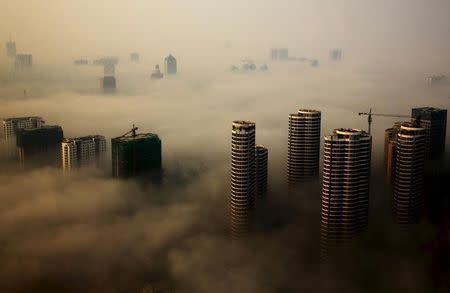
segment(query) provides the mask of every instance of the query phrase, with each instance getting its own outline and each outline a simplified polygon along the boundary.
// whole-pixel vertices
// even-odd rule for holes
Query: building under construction
[[[157,134],[149,133],[136,134],[137,128],[133,127],[131,131],[121,136],[111,140],[112,152],[112,171],[113,177],[123,178],[138,177],[149,179],[155,182],[159,182],[161,178],[162,166],[161,141]]]

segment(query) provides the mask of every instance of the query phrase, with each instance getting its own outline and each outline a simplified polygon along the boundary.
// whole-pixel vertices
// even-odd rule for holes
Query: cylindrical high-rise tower
[[[418,221],[419,212],[423,202],[424,167],[427,154],[427,147],[426,143],[427,135],[426,129],[415,125],[410,122],[403,122],[398,133],[395,148],[394,185],[394,194],[393,207],[394,217],[397,223],[401,225],[414,223]]]
[[[287,171],[288,179],[288,184],[292,186],[306,179],[312,178],[318,175],[319,165],[320,145],[321,111],[301,109],[297,113],[289,115],[288,151]]]
[[[268,168],[268,152],[267,148],[261,145],[256,145],[255,152],[255,166],[256,178],[255,176],[256,184],[256,199],[257,201],[265,198],[267,191]]]
[[[255,187],[255,123],[248,121],[233,121],[232,126],[231,164],[231,190],[230,207],[231,235],[232,239],[244,237],[248,232],[250,227],[251,213],[254,207]]]
[[[329,248],[347,244],[353,240],[359,233],[364,231],[368,224],[369,196],[369,186],[371,151],[371,135],[363,131],[355,129],[335,129],[332,135],[325,136],[324,153],[323,185],[322,190],[321,217],[321,252],[326,255]]]

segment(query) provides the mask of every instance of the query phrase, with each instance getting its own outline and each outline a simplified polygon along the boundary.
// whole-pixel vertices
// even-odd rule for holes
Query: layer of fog
[[[184,65],[184,60],[179,59],[182,70],[178,76],[158,81],[148,80],[148,66],[125,64],[117,66],[118,91],[113,95],[101,95],[97,88],[100,68],[68,68],[67,78],[52,71],[38,73],[44,78],[20,75],[13,81],[5,82],[0,91],[2,102],[0,117],[42,115],[48,124],[62,125],[66,137],[99,133],[111,138],[126,132],[134,122],[141,130],[158,133],[163,141],[163,163],[167,180],[162,187],[142,187],[133,182],[117,182],[101,172],[88,170],[71,178],[62,179],[60,170],[47,169],[8,175],[8,170],[3,170],[0,180],[1,206],[0,210],[2,274],[7,276],[1,285],[8,289],[32,290],[37,288],[49,290],[122,292],[126,290],[138,290],[144,283],[170,279],[179,290],[228,292],[232,290],[251,292],[271,292],[281,289],[331,291],[339,288],[358,291],[368,289],[364,281],[367,275],[376,276],[380,290],[399,288],[420,291],[431,286],[426,270],[431,256],[417,254],[419,244],[432,242],[436,230],[430,227],[418,231],[414,245],[408,246],[408,238],[397,237],[395,228],[386,225],[389,212],[388,196],[381,168],[383,133],[396,119],[374,118],[374,147],[370,231],[364,248],[348,254],[353,256],[345,270],[319,266],[318,236],[319,226],[320,186],[318,182],[303,187],[293,199],[285,193],[285,169],[287,142],[287,116],[302,106],[322,110],[322,135],[337,127],[367,128],[366,119],[356,114],[371,107],[377,112],[408,114],[413,106],[426,106],[448,107],[448,85],[427,86],[420,74],[395,73],[341,63],[325,63],[316,69],[300,63],[271,63],[268,73],[236,74],[226,72],[228,60],[200,70]],[[231,248],[227,235],[229,179],[230,125],[234,119],[253,119],[257,126],[256,141],[269,147],[269,181],[270,187],[269,204],[260,210],[260,230],[243,247]],[[26,87],[28,98],[20,97]]]

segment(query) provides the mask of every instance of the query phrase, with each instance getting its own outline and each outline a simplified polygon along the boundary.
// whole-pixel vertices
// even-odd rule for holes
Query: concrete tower
[[[16,140],[19,156],[19,160],[23,168],[24,167],[38,167],[51,166],[56,167],[60,165],[61,159],[61,143],[63,139],[63,129],[59,126],[41,126],[40,128],[24,129],[19,129],[16,135]]]
[[[297,113],[289,115],[288,151],[287,171],[288,183],[291,186],[303,181],[317,176],[319,168],[320,144],[321,116],[321,111],[302,109]]]
[[[396,136],[394,146],[395,150],[394,155],[393,179],[394,191],[393,210],[395,221],[401,225],[414,223],[418,221],[419,217],[419,212],[423,202],[424,169],[427,151],[426,146],[426,129],[420,127],[410,122],[403,122]]]
[[[322,255],[326,255],[328,250],[338,246],[347,245],[362,232],[366,230],[368,223],[369,197],[369,185],[372,137],[369,134],[363,131],[355,129],[335,129],[332,135],[325,136],[324,151],[324,162],[322,196],[321,211],[321,249]]]
[[[232,126],[231,159],[231,185],[230,208],[230,226],[232,239],[244,238],[249,231],[251,220],[251,215],[254,207],[255,187],[255,123],[248,121],[233,121]]]
[[[427,134],[426,141],[428,150],[427,155],[428,158],[433,159],[439,158],[445,151],[446,130],[447,120],[447,109],[441,109],[429,107],[424,107],[420,108],[413,108],[411,115],[413,119],[419,119],[421,127],[427,129]]]
[[[267,193],[268,166],[268,149],[261,145],[256,145],[255,152],[255,169],[256,191],[255,193],[256,197],[256,201],[264,199]]]

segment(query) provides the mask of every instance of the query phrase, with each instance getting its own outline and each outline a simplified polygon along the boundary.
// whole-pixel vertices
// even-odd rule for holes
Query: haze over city
[[[83,1],[21,0],[0,2],[0,39],[3,45],[0,55],[0,116],[3,126],[0,142],[0,280],[0,292],[337,292],[345,290],[352,292],[447,292],[449,288],[449,194],[445,179],[449,178],[450,129],[442,127],[442,153],[431,159],[428,117],[412,117],[412,108],[429,107],[440,110],[446,122],[450,99],[450,2],[445,0],[348,1],[218,1]],[[368,200],[365,230],[354,234],[351,245],[336,244],[336,251],[323,249],[324,179],[335,176],[323,166],[340,167],[325,155],[325,138],[338,128],[355,129],[371,137],[367,167],[368,190],[363,197]],[[423,195],[418,218],[404,227],[395,222],[395,203],[400,193],[396,179],[402,178],[401,167],[396,168],[391,182],[386,167],[387,146],[393,147],[393,163],[401,161],[402,142],[398,133],[390,142],[384,132],[399,121],[409,121],[419,144],[414,146],[413,177],[422,167]],[[288,187],[288,164],[293,128],[288,117],[301,109],[320,110],[320,139],[317,171],[312,177]],[[268,149],[267,190],[262,199],[248,191],[249,216],[237,219],[246,235],[233,235],[233,221],[236,199],[241,200],[234,184],[245,181],[249,187],[262,183],[252,172],[240,173],[236,166],[260,166],[257,158],[244,163],[232,161],[255,153],[240,153],[248,144],[253,152],[256,143]],[[64,142],[90,135],[100,135],[107,144],[99,162],[73,168],[64,162]],[[42,146],[25,145],[27,134],[41,127],[14,126],[14,136],[8,137],[7,119],[38,116],[48,125],[60,125],[64,138],[42,153]],[[142,139],[147,145],[134,149],[129,169],[119,164],[127,160],[126,146]],[[233,121],[253,121],[256,130],[247,132],[247,124],[236,126]],[[358,113],[373,111],[370,134],[367,116]],[[34,161],[30,164],[27,147],[33,150]],[[59,163],[46,165],[49,154]],[[6,46],[14,42],[14,57]],[[415,192],[405,194],[415,200]],[[169,54],[177,61],[167,62]],[[285,59],[283,49],[289,50]]]

